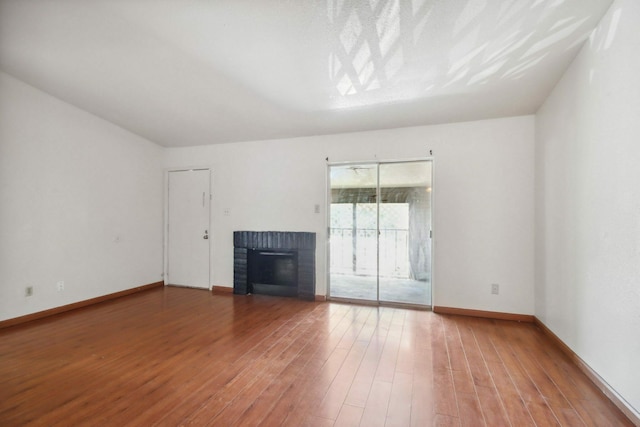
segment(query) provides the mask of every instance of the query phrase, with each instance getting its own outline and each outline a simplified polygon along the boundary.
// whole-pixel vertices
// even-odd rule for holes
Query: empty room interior
[[[596,426],[640,425],[640,76],[640,2],[633,0],[312,0],[216,1],[0,0],[0,425],[343,425]]]

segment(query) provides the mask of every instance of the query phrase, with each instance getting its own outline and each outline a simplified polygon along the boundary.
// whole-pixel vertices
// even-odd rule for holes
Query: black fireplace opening
[[[277,296],[298,296],[298,268],[297,251],[269,250],[264,250],[252,249],[248,251],[248,293],[272,295]]]

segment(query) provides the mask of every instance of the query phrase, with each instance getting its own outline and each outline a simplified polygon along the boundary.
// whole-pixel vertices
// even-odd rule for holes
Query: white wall
[[[58,100],[0,72],[0,321],[162,280],[162,183],[161,148],[120,128]],[[25,297],[25,286],[34,287],[34,296]],[[65,281],[65,291],[56,291],[57,281]]]
[[[316,293],[324,296],[326,287],[326,230],[327,156],[330,162],[426,158],[433,149],[434,167],[434,225],[435,241],[434,270],[434,305],[533,315],[534,218],[534,117],[528,116],[475,122],[283,140],[264,141],[169,149],[165,151],[165,167],[212,166],[214,179],[212,221],[212,284],[220,286],[233,286],[233,255],[232,234],[234,230],[310,231],[318,233]],[[490,295],[490,283],[500,283],[500,295]],[[321,214],[314,214],[314,204],[322,205]],[[229,217],[223,214],[225,208],[230,210]]]
[[[640,142],[640,83],[638,79],[640,42],[640,3],[635,0],[616,1],[537,115],[537,134],[536,315],[638,411],[640,407],[640,371],[637,364],[640,351]]]

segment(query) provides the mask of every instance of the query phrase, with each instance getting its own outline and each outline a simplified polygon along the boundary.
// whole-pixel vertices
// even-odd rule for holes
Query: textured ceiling
[[[0,69],[37,88],[162,145],[183,146],[325,134],[482,119],[535,113],[613,0],[259,0],[0,0]]]

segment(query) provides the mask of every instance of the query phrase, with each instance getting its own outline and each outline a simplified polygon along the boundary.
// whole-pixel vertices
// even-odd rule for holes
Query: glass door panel
[[[379,280],[379,301],[427,305],[431,305],[431,241],[430,237],[431,225],[431,161],[420,161],[418,162],[382,163],[379,167],[379,245],[380,257]]]
[[[329,288],[331,297],[377,301],[377,203],[377,164],[355,164],[351,165],[330,166],[330,189],[331,195],[330,216],[330,255]]]

